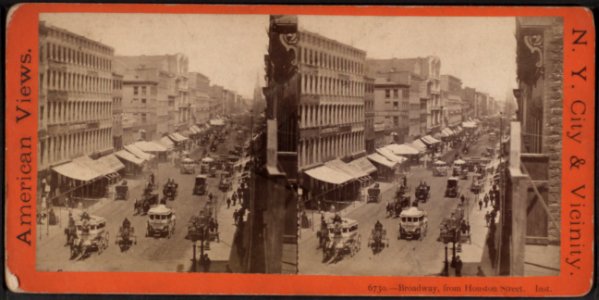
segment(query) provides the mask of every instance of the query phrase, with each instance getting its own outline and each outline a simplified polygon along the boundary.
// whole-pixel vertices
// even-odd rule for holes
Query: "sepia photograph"
[[[33,3],[14,6],[7,14],[6,81],[5,284],[13,293],[216,295],[493,297],[581,296],[593,286],[594,247],[595,85],[595,31],[592,12],[585,7],[457,6],[99,4]]]
[[[297,196],[296,189],[297,157],[294,144],[280,139],[286,145],[267,156],[267,134],[277,131],[277,125],[267,132],[267,123],[277,119],[268,110],[264,93],[276,88],[273,80],[265,79],[265,72],[271,65],[265,58],[269,50],[269,15],[62,13],[40,15],[39,32],[39,59],[38,200],[36,248],[36,269],[42,271],[187,272],[266,273],[296,274],[297,270]],[[283,119],[294,111],[290,110],[279,116]]]
[[[452,276],[556,276],[560,271],[561,134],[563,25],[561,17],[378,17],[356,16],[301,16],[298,20],[300,30],[297,55],[300,77],[298,162],[299,166],[300,226],[298,260],[300,274],[338,275]]]

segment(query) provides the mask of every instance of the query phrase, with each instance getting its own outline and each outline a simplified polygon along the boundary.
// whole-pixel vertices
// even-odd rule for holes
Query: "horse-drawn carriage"
[[[460,179],[468,179],[468,169],[465,161],[461,159],[458,159],[453,162],[453,174],[451,174],[455,177],[460,177]]]
[[[467,242],[471,242],[470,227],[468,223],[464,218],[464,208],[462,204],[458,204],[458,205],[449,217],[445,218],[441,221],[440,228],[440,235],[438,240],[445,243],[451,242],[462,243]]]
[[[163,194],[166,199],[171,200],[171,201],[176,199],[177,194],[178,184],[173,180],[175,179],[169,179],[165,184],[163,188]]]
[[[195,172],[196,162],[190,158],[186,157],[186,158],[181,159],[180,164],[180,173],[183,174],[195,174]]]
[[[121,184],[115,186],[115,200],[127,200],[129,195],[129,188],[126,180],[123,180]]]
[[[451,177],[447,179],[447,184],[445,193],[445,197],[447,197],[454,198],[458,196],[458,183],[459,179],[456,177]]]
[[[136,200],[134,204],[134,215],[146,215],[151,206],[155,205],[159,203],[159,197],[158,193],[154,192],[152,188],[148,185],[144,190],[141,199]]]
[[[99,254],[108,247],[109,239],[109,234],[106,228],[106,221],[104,218],[90,215],[85,212],[83,212],[76,221],[71,215],[69,222],[69,226],[65,229],[65,233],[67,236],[67,242],[70,247],[71,259],[87,257],[92,251],[97,251]]]
[[[411,204],[411,200],[410,196],[408,196],[400,189],[396,192],[395,199],[392,201],[387,203],[386,210],[388,216],[391,217],[398,217],[404,208],[409,207]]]
[[[227,172],[222,172],[221,175],[219,185],[219,189],[222,191],[228,191],[231,187],[231,181],[230,174]]]
[[[400,218],[398,234],[398,239],[407,238],[412,238],[421,239],[425,237],[427,232],[428,226],[428,220],[426,212],[416,207],[411,207],[407,209],[402,211],[400,215]]]
[[[427,202],[430,197],[430,186],[425,182],[421,182],[416,188],[415,193],[415,197],[417,201],[426,202]]]
[[[477,177],[475,175],[472,179],[472,183],[470,189],[474,194],[479,194],[482,188],[482,182],[484,182]]]
[[[380,188],[378,183],[376,183],[373,187],[368,189],[367,202],[376,202],[376,203],[380,202],[381,198]]]
[[[157,234],[161,236],[165,236],[170,239],[174,233],[176,222],[175,214],[173,210],[165,205],[161,204],[150,208],[147,214],[148,217],[146,229],[146,237],[153,236]]]
[[[131,245],[136,244],[137,240],[134,228],[131,224],[129,220],[125,218],[122,224],[119,228],[118,233],[115,239],[115,244],[118,245],[121,251],[125,251],[131,247]]]
[[[198,241],[196,240],[204,239],[209,242],[214,241],[219,242],[219,238],[218,223],[211,213],[212,207],[208,205],[203,209],[202,209],[198,215],[193,215],[190,219],[187,226],[187,233],[185,239]],[[207,249],[209,249],[209,243],[206,244]]]
[[[447,176],[448,171],[448,167],[446,162],[439,160],[438,160],[433,163],[433,176]]]
[[[361,238],[358,232],[358,222],[354,220],[345,218],[341,218],[337,215],[332,222],[326,223],[328,231],[326,234],[321,234],[320,237],[323,254],[323,263],[329,260],[336,261],[340,260],[344,255],[348,254],[353,257],[361,248]]]
[[[388,247],[389,246],[389,242],[386,234],[386,230],[384,229],[382,224],[378,221],[377,222],[371,232],[371,234],[368,240],[368,245],[372,250],[375,254],[381,251],[384,247]]]

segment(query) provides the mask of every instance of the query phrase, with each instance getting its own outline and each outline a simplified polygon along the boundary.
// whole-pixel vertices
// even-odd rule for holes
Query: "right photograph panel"
[[[562,125],[563,21],[559,17],[380,17],[316,16],[300,15],[296,58],[299,78],[298,194],[299,198],[298,269],[300,274],[419,276],[556,276],[560,271],[561,135]]]

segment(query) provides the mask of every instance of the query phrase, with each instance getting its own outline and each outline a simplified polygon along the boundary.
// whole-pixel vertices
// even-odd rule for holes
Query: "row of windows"
[[[78,65],[88,67],[95,69],[110,71],[111,69],[112,59],[102,57],[82,51],[77,49],[51,43],[47,43],[47,49],[42,48],[41,51],[47,50],[47,56],[50,61],[55,61],[63,63],[75,64]]]
[[[402,88],[400,89],[385,89],[385,98],[391,98],[391,94],[393,94],[393,98],[395,99],[399,98],[400,91],[401,89],[402,98],[406,98],[405,99],[409,98],[409,89],[407,88]]]
[[[40,141],[40,146],[39,153],[42,166],[55,164],[55,163],[70,159],[74,157],[92,153],[95,151],[108,148],[112,146],[112,132],[111,128],[105,128],[81,132],[49,137],[46,139]]]
[[[75,73],[50,70],[47,73],[47,79],[48,89],[65,91],[86,92],[107,93],[111,93],[112,85],[112,79]],[[44,80],[44,76],[43,72],[40,76],[40,89],[43,89]]]
[[[354,123],[363,123],[364,119],[364,109],[363,105],[331,105],[323,104],[325,105],[312,106],[300,105],[299,110],[300,127],[310,127],[328,125],[336,125]]]
[[[300,32],[300,42],[303,44],[308,43],[324,49],[347,55],[350,55],[359,57],[366,56],[365,52],[349,46],[340,43],[333,40],[328,39],[310,34],[306,32]]]
[[[123,86],[123,81],[121,80],[117,80],[113,78],[113,90],[122,90]]]
[[[302,74],[301,81],[302,81],[301,88],[301,93],[309,94],[330,95],[364,97],[364,83],[351,80],[344,80],[332,77],[326,76]]]
[[[100,44],[94,41],[83,38],[70,33],[69,32],[50,29],[47,32],[49,37],[54,37],[72,44],[77,44],[77,46],[81,46],[87,48],[91,50],[100,52],[104,53],[108,55],[112,55],[113,51],[111,48]]]
[[[110,119],[112,112],[112,102],[86,101],[69,101],[67,102],[49,102],[47,105],[47,118],[49,124],[59,124],[75,122],[97,121],[103,119]],[[44,116],[43,105],[40,109],[40,120],[43,120]]]
[[[310,165],[323,162],[334,157],[342,157],[364,150],[364,132],[355,132],[353,133],[339,134],[339,135],[328,137],[320,137],[313,139],[299,141],[299,165],[302,166]]]
[[[309,48],[300,47],[298,60],[304,64],[316,66],[329,69],[348,73],[363,74],[365,71],[364,61],[360,62],[355,60],[348,59],[330,54],[326,52],[314,50]]]

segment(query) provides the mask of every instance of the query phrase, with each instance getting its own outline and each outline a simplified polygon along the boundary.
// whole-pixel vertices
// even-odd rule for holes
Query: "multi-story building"
[[[307,204],[312,207],[331,201],[350,201],[359,196],[359,190],[363,182],[360,176],[368,174],[349,174],[345,165],[352,160],[361,160],[368,164],[365,148],[365,68],[366,52],[312,32],[300,31],[298,43],[298,62],[300,79],[299,124],[299,136],[298,156],[301,185],[306,192],[304,199]],[[333,178],[344,178],[340,182]]]
[[[425,111],[425,124],[423,124],[424,132],[419,133],[422,135],[439,132],[441,128],[441,120],[440,79],[440,69],[441,65],[439,57],[434,56],[423,57],[402,59],[395,58],[387,59],[368,59],[367,62],[369,74],[404,71],[412,73],[412,80],[418,79],[419,83],[411,82],[410,87],[415,90],[409,93],[416,92],[419,98],[420,104],[424,104]],[[416,101],[411,101],[414,107],[416,107]]]
[[[197,72],[191,72],[187,75],[189,82],[189,93],[191,108],[191,118],[194,124],[205,124],[209,122],[210,118],[210,100],[209,96],[210,80],[207,76]]]
[[[410,81],[410,74],[407,72],[390,72],[377,74],[375,81],[374,101],[375,119],[376,124],[386,123],[386,128],[390,128],[393,141],[400,144],[406,141],[406,137],[409,133]]]
[[[365,78],[364,104],[365,120],[364,137],[365,135],[365,146],[366,152],[370,154],[375,152],[375,146],[375,132],[374,128],[375,124],[375,119],[374,96],[375,86],[374,88],[375,79],[367,76]]]
[[[462,90],[461,99],[462,97],[462,111],[463,121],[474,118],[475,101],[476,97],[476,91],[474,88],[468,87],[464,87]]]
[[[209,111],[209,115],[211,119],[224,115],[224,109],[225,107],[224,102],[224,98],[225,90],[222,86],[216,85],[211,85],[209,91],[210,102]]]
[[[123,75],[112,72],[112,77],[112,107],[113,123],[112,128],[113,142],[113,146],[115,150],[119,150],[123,148],[123,126],[122,128],[123,113],[122,101],[123,95]]]
[[[478,118],[479,119],[486,115],[486,103],[489,96],[485,93],[480,91],[476,91],[475,93],[474,112],[474,118]]]
[[[365,151],[364,142],[364,104],[365,90],[364,67],[366,52],[311,32],[301,31],[299,42],[299,65],[301,77],[301,94],[299,108],[300,126],[299,163],[301,170],[306,170],[337,158],[342,158],[346,159],[363,155]]]
[[[57,27],[51,26],[41,22],[39,26],[40,48],[39,59],[39,94],[38,165],[39,179],[49,181],[52,186],[60,186],[66,180],[74,179],[80,182],[92,180],[92,178],[79,178],[75,173],[64,171],[70,168],[68,164],[71,160],[83,156],[95,158],[113,151],[113,135],[112,131],[113,121],[113,85],[112,62],[114,49],[106,45]],[[100,195],[90,190],[86,190],[85,196]]]
[[[157,129],[156,131],[158,135],[164,135],[179,130],[185,130],[188,126],[191,119],[191,112],[190,103],[188,97],[188,85],[186,76],[188,72],[188,58],[182,54],[173,54],[171,55],[163,55],[119,56],[115,57],[116,63],[129,73],[134,73],[141,69],[155,69],[159,76],[158,85],[157,106],[156,104]]]
[[[123,125],[123,143],[126,145],[139,140],[149,141],[160,137],[157,133],[157,119],[156,117],[157,109],[158,87],[159,81],[157,69],[139,69],[132,73],[125,74],[123,81],[123,100],[122,104],[124,121],[126,120]]]
[[[442,127],[456,127],[463,121],[462,110],[462,83],[460,79],[452,75],[441,75],[441,95],[443,118]]]

